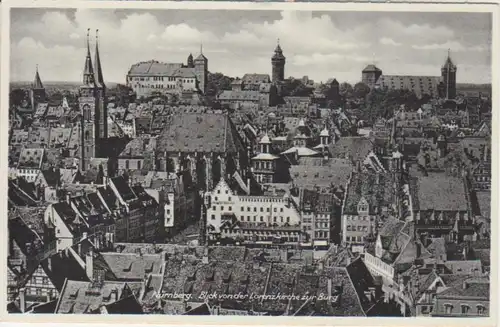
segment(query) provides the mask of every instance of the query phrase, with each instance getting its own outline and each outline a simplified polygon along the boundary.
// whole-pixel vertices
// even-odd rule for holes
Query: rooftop
[[[364,197],[368,203],[370,216],[376,214],[385,207],[391,207],[393,200],[393,179],[391,174],[363,173],[353,173],[347,192],[344,207],[344,214],[357,214],[357,206],[362,197]]]
[[[180,115],[176,114],[162,132],[157,141],[157,150],[160,152],[164,151],[185,152],[233,152],[238,151],[241,147],[240,137],[228,116],[219,114],[184,114]]]
[[[420,176],[417,178],[415,183],[410,183],[410,188],[412,193],[413,209],[416,210],[427,210],[450,211],[464,211],[468,209],[467,199],[466,195],[464,182],[461,178],[448,176],[443,174],[430,174],[427,176]]]

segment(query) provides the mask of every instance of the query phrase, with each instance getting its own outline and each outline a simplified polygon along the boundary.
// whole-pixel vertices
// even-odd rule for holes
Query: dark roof
[[[57,300],[54,300],[49,302],[34,306],[32,309],[31,313],[36,313],[34,314],[41,313],[54,313],[57,304]]]
[[[113,210],[117,208],[119,204],[118,200],[112,189],[109,187],[100,187],[96,189],[99,194],[100,194],[109,210]]]
[[[352,174],[351,180],[347,190],[344,208],[344,214],[353,214],[357,213],[357,205],[363,196],[368,203],[370,214],[375,214],[385,206],[390,207],[393,200],[393,178],[391,174],[387,173],[383,174],[371,173],[356,173],[358,172]]]
[[[363,69],[362,73],[363,72],[381,72],[381,70],[374,65],[373,64],[371,64],[367,66]]]
[[[29,256],[35,256],[41,251],[43,247],[43,243],[39,236],[29,228],[25,222],[19,217],[16,217],[8,220],[8,225],[9,237],[13,239],[16,243],[24,255]]]
[[[108,314],[144,314],[142,307],[133,294],[113,303],[106,305],[105,307]]]
[[[84,281],[88,280],[85,269],[80,265],[74,255],[78,253],[78,243],[72,246],[73,251],[66,250],[55,254],[45,259],[41,262],[41,266],[56,289],[60,292],[62,288],[66,279]],[[82,243],[81,248],[85,249],[86,245]]]
[[[119,176],[111,179],[112,182],[118,192],[124,201],[128,201],[136,198],[136,196],[133,191],[132,189],[123,176]]]
[[[361,258],[358,258],[350,263],[346,268],[348,274],[353,284],[364,311],[367,312],[374,303],[367,298],[364,292],[369,290],[370,287],[375,287],[375,282],[373,277],[364,263]]]

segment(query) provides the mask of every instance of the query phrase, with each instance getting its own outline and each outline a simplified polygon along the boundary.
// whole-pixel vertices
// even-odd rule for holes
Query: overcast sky
[[[491,83],[491,15],[483,13],[443,13],[353,12],[305,12],[301,11],[129,10],[84,9],[72,10],[39,9],[12,9],[11,24],[11,81],[31,81],[37,64],[43,81],[80,81],[85,59],[85,39],[87,28],[99,29],[100,48],[105,81],[124,83],[126,74],[131,65],[137,62],[153,59],[166,62],[185,62],[190,52],[197,56],[200,51],[200,44],[203,43],[203,52],[209,61],[209,72],[220,72],[234,77],[249,73],[271,73],[270,59],[279,37],[286,59],[285,76],[301,77],[306,75],[318,82],[334,77],[341,81],[356,82],[361,79],[361,70],[368,64],[375,63],[385,74],[400,75],[440,75],[440,66],[444,63],[449,47],[453,58],[458,67],[457,82],[470,83]],[[94,47],[95,37],[92,31],[91,46]]]

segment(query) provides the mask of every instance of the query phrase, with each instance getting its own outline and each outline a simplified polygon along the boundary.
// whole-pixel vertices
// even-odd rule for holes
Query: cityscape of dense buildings
[[[201,49],[195,60],[190,53],[186,63],[136,62],[126,74],[126,94],[124,103],[107,87],[97,39],[93,59],[88,41],[82,80],[76,99],[52,100],[45,89],[38,68],[23,105],[11,105],[9,126],[8,309],[10,313],[343,316],[481,317],[490,315],[491,96],[484,94],[462,94],[455,83],[459,65],[447,54],[439,77],[385,75],[373,64],[362,70],[362,82],[368,93],[358,96],[339,91],[347,86],[333,77],[325,84],[303,79],[285,78],[285,52],[279,43],[270,57],[270,75],[250,72],[221,89],[208,101],[209,74],[208,61]],[[415,109],[403,100],[369,117],[362,112],[377,111],[371,95],[412,91]],[[290,84],[297,83],[306,95],[290,93]]]

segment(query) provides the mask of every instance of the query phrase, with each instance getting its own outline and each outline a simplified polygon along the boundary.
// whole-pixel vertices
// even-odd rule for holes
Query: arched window
[[[83,106],[83,119],[87,121],[91,120],[91,109],[89,105],[87,104]]]
[[[129,169],[129,160],[126,160],[125,163],[125,168],[128,169]]]

